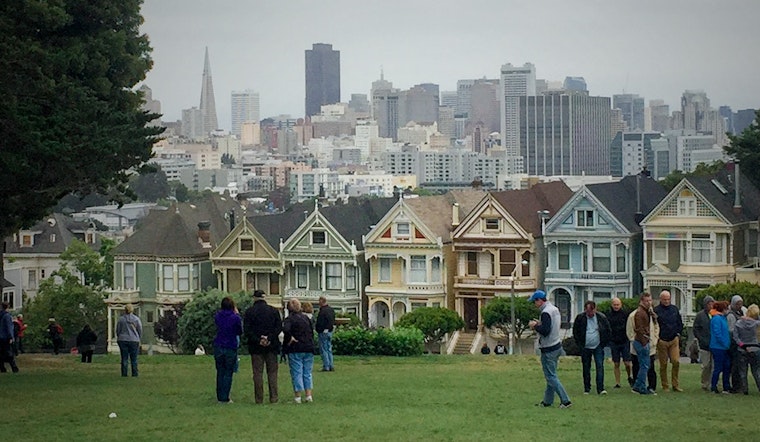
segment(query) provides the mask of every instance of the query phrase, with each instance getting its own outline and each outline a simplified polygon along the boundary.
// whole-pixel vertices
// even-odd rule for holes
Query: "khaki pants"
[[[659,361],[660,369],[660,375],[662,388],[666,391],[669,387],[668,382],[667,369],[668,361],[669,359],[672,365],[671,384],[673,388],[679,388],[680,347],[680,337],[676,337],[670,341],[665,341],[661,339],[657,342],[657,357]]]
[[[713,370],[713,361],[712,354],[710,350],[706,350],[700,349],[699,353],[701,368],[701,385],[703,390],[710,390],[712,372]]]

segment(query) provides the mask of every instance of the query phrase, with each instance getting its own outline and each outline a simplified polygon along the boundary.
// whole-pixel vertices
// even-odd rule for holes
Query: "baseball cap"
[[[542,300],[546,300],[546,293],[542,290],[537,290],[532,294],[528,300],[529,302],[533,302],[540,299]]]

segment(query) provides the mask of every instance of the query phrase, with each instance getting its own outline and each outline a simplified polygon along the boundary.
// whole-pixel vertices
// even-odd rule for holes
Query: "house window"
[[[563,270],[570,270],[570,244],[558,244],[558,269]]]
[[[356,266],[350,265],[346,267],[346,290],[356,290],[356,270],[357,270]]]
[[[48,242],[53,243],[55,243],[56,239],[56,235],[54,234],[50,234],[50,241]]]
[[[424,302],[412,302],[411,305],[411,311],[417,310],[417,309],[421,308],[426,307],[426,303]]]
[[[192,285],[192,290],[196,291],[200,289],[200,265],[201,264],[197,263],[196,264],[192,264],[191,269],[192,273],[191,277]]]
[[[466,275],[478,275],[478,267],[477,252],[467,252],[466,259],[467,264]]]
[[[397,223],[396,226],[396,235],[399,236],[403,236],[407,237],[410,236],[410,224],[408,223]]]
[[[426,256],[422,255],[423,256],[411,256],[410,261],[410,277],[409,281],[415,283],[427,282],[426,262]]]
[[[124,289],[131,290],[135,289],[135,263],[123,263],[123,285]]]
[[[327,289],[332,290],[338,290],[342,289],[342,263],[326,263],[326,279]]]
[[[21,237],[21,246],[24,247],[31,247],[32,245],[32,235],[28,234],[23,234]]]
[[[378,281],[383,282],[391,282],[391,262],[390,258],[379,258],[379,270]]]
[[[485,221],[485,230],[488,231],[499,231],[499,218],[486,218]]]
[[[436,283],[441,282],[441,271],[440,264],[441,266],[441,261],[440,257],[434,257],[431,261],[431,282]]]
[[[622,244],[618,244],[616,247],[616,272],[626,272],[626,247]]]
[[[611,261],[610,263],[611,255],[610,247],[609,243],[593,243],[592,247],[593,247],[592,263],[594,272],[611,272]]]
[[[146,321],[149,323],[153,323],[154,321],[154,315],[155,315],[154,311],[150,310],[146,311]]]
[[[178,281],[178,291],[185,292],[190,290],[190,270],[189,265],[177,265]]]
[[[4,292],[2,295],[2,302],[7,303],[9,307],[9,311],[15,309],[13,292]]]
[[[715,261],[718,263],[726,263],[726,258],[725,243],[727,239],[727,235],[723,234],[716,234],[715,245]]]
[[[245,252],[253,252],[254,250],[254,243],[253,239],[247,238],[241,238],[239,241],[239,250]]]
[[[594,291],[593,296],[594,301],[598,304],[602,302],[609,301],[611,298],[611,292],[595,292]]]
[[[316,231],[312,232],[312,244],[315,245],[325,245],[326,243],[326,232],[322,231]]]
[[[521,261],[525,262],[525,264],[521,263],[521,276],[525,277],[526,276],[530,276],[530,252],[527,251],[522,254]]]
[[[163,291],[174,291],[174,270],[172,265],[162,265],[162,279]]]
[[[37,288],[37,270],[29,270],[28,273],[28,282],[27,287],[30,289],[36,290]]]
[[[655,263],[666,263],[668,258],[667,249],[667,241],[653,241],[653,246],[652,244],[653,249],[652,260]]]
[[[87,232],[85,237],[86,243],[91,244],[92,244],[95,242],[95,238],[94,233],[90,232]]]
[[[516,255],[515,250],[499,250],[499,258],[500,276],[511,276],[516,266]]]
[[[690,197],[682,197],[678,199],[678,216],[696,216],[696,198]]]
[[[297,288],[307,288],[308,272],[307,266],[303,265],[296,265],[296,282]]]
[[[581,253],[582,267],[582,271],[587,272],[588,270],[588,244],[585,244],[585,243],[580,245]]]
[[[594,210],[577,210],[576,213],[576,217],[577,223],[575,224],[579,227],[594,227]]]
[[[710,263],[710,258],[711,245],[710,242],[710,234],[692,234],[691,249],[691,262],[698,263]]]

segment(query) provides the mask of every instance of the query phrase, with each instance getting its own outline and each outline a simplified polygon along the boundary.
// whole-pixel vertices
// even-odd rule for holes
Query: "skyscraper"
[[[692,130],[698,132],[708,132],[710,129],[710,124],[708,118],[708,112],[710,109],[710,101],[704,91],[700,90],[685,90],[682,96],[681,103],[682,121],[682,128],[686,130]]]
[[[319,114],[322,105],[338,103],[341,99],[340,86],[340,51],[332,50],[332,44],[314,43],[311,50],[305,50],[305,115],[308,117]]]
[[[201,113],[202,125],[202,136],[208,136],[209,133],[219,128],[215,106],[215,99],[208,50],[206,46],[205,53],[205,58],[202,79],[202,88],[199,108]]]
[[[535,66],[528,62],[522,67],[516,67],[508,63],[501,67],[500,79],[501,91],[501,122],[502,144],[506,149],[508,155],[516,155],[520,144],[520,135],[519,118],[521,97],[536,96],[536,79]]]
[[[240,137],[243,123],[250,122],[254,122],[258,123],[260,119],[260,103],[259,94],[252,90],[248,89],[243,91],[233,91],[231,94],[231,133]]]
[[[638,131],[644,130],[645,126],[644,110],[645,106],[645,99],[635,94],[617,94],[613,96],[613,102],[612,107],[621,110],[622,112],[623,119],[626,123],[629,131],[637,130]]]

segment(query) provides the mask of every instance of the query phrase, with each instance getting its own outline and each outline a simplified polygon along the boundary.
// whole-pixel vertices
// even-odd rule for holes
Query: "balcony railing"
[[[140,293],[139,289],[126,290],[122,289],[120,290],[113,290],[108,292],[108,297],[106,298],[106,302],[111,303],[135,303],[139,302],[140,297]]]
[[[512,279],[509,277],[496,277],[482,278],[474,276],[457,276],[455,279],[455,284],[459,287],[463,287],[482,288],[487,287],[503,289],[512,287]],[[514,286],[516,290],[533,288],[536,287],[536,280],[530,277],[519,277],[514,280]]]

